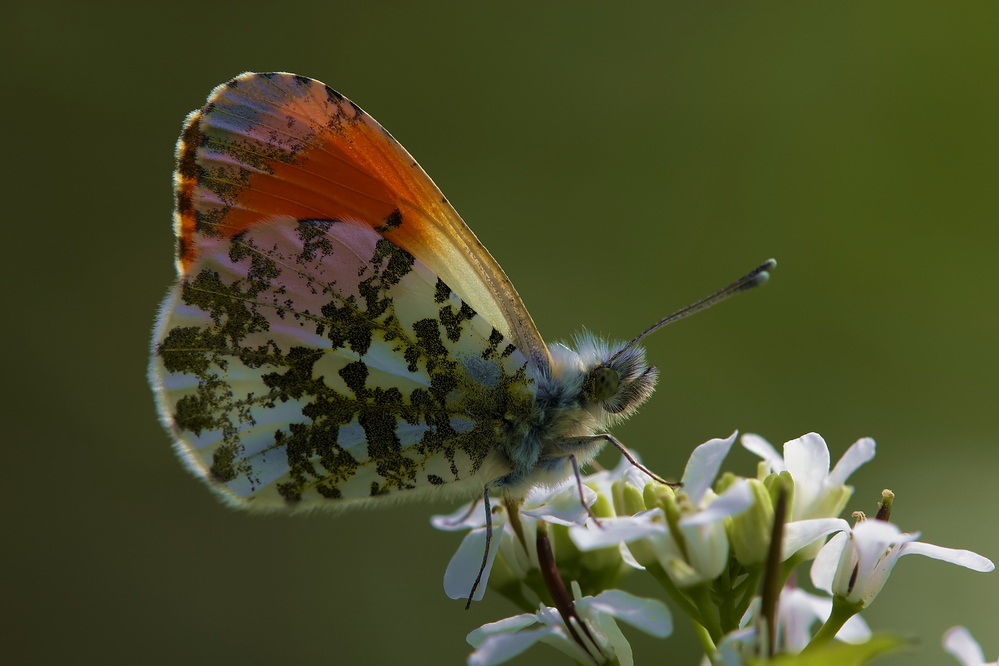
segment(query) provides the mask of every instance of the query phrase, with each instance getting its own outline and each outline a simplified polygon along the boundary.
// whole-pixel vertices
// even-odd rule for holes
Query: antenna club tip
[[[765,261],[761,267],[764,270],[771,270],[777,266],[777,262],[774,258],[770,258]]]

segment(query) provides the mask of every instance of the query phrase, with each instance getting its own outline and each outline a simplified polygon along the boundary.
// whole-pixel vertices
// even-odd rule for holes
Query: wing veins
[[[244,116],[227,109],[216,107],[210,113],[223,115],[227,115],[298,141],[310,149],[319,151],[335,159],[356,171],[376,181],[385,181],[369,170],[363,167],[355,160],[349,160],[324,147],[323,142],[317,141],[318,133],[313,133],[307,138],[300,138],[281,128],[262,121]],[[286,166],[293,168],[348,191],[388,206],[395,206],[399,201],[417,211],[423,218],[440,224],[440,220],[430,215],[421,205],[393,190],[398,195],[398,201],[389,201],[348,186],[341,182],[331,179],[316,171],[309,170],[293,162],[286,162]],[[375,143],[371,143],[372,147],[378,150],[384,162],[395,167],[399,162],[396,155],[387,154]],[[266,158],[266,154],[261,151],[255,151],[243,144],[236,146],[245,153]],[[240,132],[230,132],[242,138],[268,145],[276,145],[268,141],[264,141]],[[312,124],[313,118],[300,112],[296,112],[300,119],[308,124]],[[370,117],[365,111],[354,120],[361,122]],[[387,136],[388,141],[395,142],[394,138]],[[287,200],[300,205],[299,202]],[[229,183],[235,185],[240,183]]]

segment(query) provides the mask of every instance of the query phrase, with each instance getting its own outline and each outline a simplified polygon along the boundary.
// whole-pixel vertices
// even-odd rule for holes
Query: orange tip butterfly
[[[468,498],[496,494],[511,502],[523,499],[533,486],[558,484],[613,439],[605,430],[634,412],[652,393],[657,374],[636,342],[662,325],[765,281],[772,261],[715,294],[663,320],[627,344],[610,344],[585,334],[571,347],[545,344],[511,282],[422,169],[392,136],[351,101],[317,80],[285,73],[246,73],[216,88],[202,109],[189,114],[177,147],[175,224],[178,282],[164,299],[155,329],[149,373],[161,416],[187,466],[232,505],[255,509],[341,507],[428,495]]]

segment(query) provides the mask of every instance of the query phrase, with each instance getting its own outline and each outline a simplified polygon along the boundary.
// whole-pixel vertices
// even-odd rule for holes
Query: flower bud
[[[767,559],[775,514],[771,497],[766,485],[755,479],[747,479],[753,498],[753,502],[749,509],[726,519],[726,526],[733,551],[738,562],[747,568],[762,564]]]

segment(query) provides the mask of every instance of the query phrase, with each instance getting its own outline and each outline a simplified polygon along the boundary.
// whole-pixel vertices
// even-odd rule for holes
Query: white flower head
[[[570,534],[577,547],[584,551],[625,542],[635,542],[631,548],[640,562],[648,559],[636,555],[639,550],[651,554],[681,588],[712,580],[720,574],[728,562],[729,545],[724,523],[724,519],[747,509],[753,501],[753,495],[744,480],[735,482],[719,496],[710,489],[721,464],[734,442],[735,433],[728,438],[711,440],[697,447],[692,454],[685,471],[682,489],[675,494],[676,524],[674,529],[670,528],[669,518],[661,507],[602,522],[602,529],[591,526],[570,528]]]
[[[587,506],[596,499],[596,493],[584,486],[583,491],[587,504],[581,504],[577,479],[573,478],[554,489],[536,488],[531,491],[520,510],[522,527],[525,535],[525,543],[521,544],[509,523],[501,504],[495,504],[492,519],[492,541],[480,582],[473,597],[476,602],[482,599],[497,553],[502,553],[503,559],[515,576],[523,578],[529,569],[538,569],[538,561],[534,537],[538,520],[559,525],[582,525],[587,516]],[[449,563],[444,578],[445,593],[452,599],[466,599],[480,570],[486,548],[487,532],[485,517],[480,502],[475,501],[460,508],[452,514],[432,516],[431,522],[434,527],[445,531],[470,530]]]
[[[982,649],[966,628],[962,626],[950,628],[944,635],[943,644],[946,651],[957,659],[964,666],[999,666],[999,660],[991,662],[986,662]]]
[[[798,654],[811,641],[815,624],[826,622],[832,611],[833,602],[831,598],[813,595],[789,583],[782,591],[778,606],[777,650],[780,654]],[[715,662],[727,666],[741,665],[750,659],[758,659],[760,654],[759,629],[757,624],[760,608],[760,599],[756,598],[743,617],[739,629],[726,635],[719,644]],[[854,615],[837,631],[836,638],[847,643],[863,643],[870,638],[871,632],[865,621],[858,615]]]
[[[762,458],[770,472],[788,472],[794,482],[794,493],[790,521],[838,516],[852,493],[852,488],[845,485],[845,481],[854,471],[874,457],[876,448],[873,438],[862,438],[853,444],[830,472],[830,456],[828,448],[822,437],[815,433],[810,433],[784,444],[784,456],[779,455],[770,443],[755,434],[746,434],[740,440],[744,447]]]
[[[892,523],[880,520],[864,520],[853,527],[836,534],[821,550],[812,565],[811,575],[814,585],[863,608],[867,607],[878,595],[899,558],[908,554],[920,554],[931,558],[953,563],[980,572],[990,572],[996,567],[989,559],[970,551],[946,548],[917,541],[919,533],[904,533]]]
[[[609,590],[594,596],[579,597],[579,589],[574,585],[576,614],[583,623],[581,628],[575,621],[570,631],[557,609],[543,606],[535,614],[523,614],[485,625],[468,634],[467,640],[476,649],[468,659],[469,666],[491,666],[505,662],[517,656],[539,642],[552,645],[580,664],[600,664],[614,659],[622,666],[632,666],[634,662],[630,645],[617,624],[618,619],[658,638],[664,638],[672,634],[672,620],[668,609],[661,601],[636,597],[620,590]],[[585,644],[585,648],[573,637],[574,633]]]
[[[779,622],[778,629],[779,643],[788,654],[797,654],[811,641],[815,624],[825,622],[832,612],[833,602],[831,598],[816,596],[794,586],[788,586],[782,591],[778,608]],[[847,643],[863,643],[871,637],[871,630],[860,615],[854,615],[837,631],[836,638]]]

